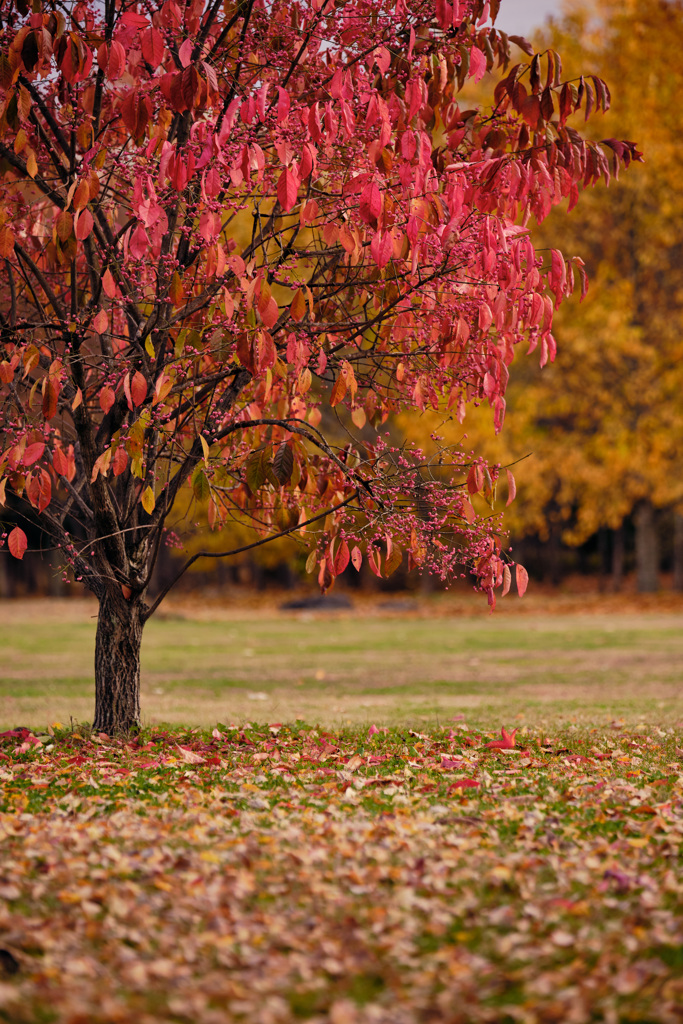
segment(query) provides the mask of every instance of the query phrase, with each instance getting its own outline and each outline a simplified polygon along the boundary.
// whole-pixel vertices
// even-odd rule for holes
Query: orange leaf
[[[99,404],[105,414],[108,413],[111,408],[114,404],[116,398],[114,390],[110,386],[105,386],[100,390],[99,397]]]
[[[297,289],[290,305],[290,312],[292,317],[296,322],[300,322],[306,314],[306,300],[302,289]]]
[[[47,380],[43,394],[42,410],[44,418],[48,420],[52,419],[55,415],[57,411],[58,392],[53,382]]]
[[[340,373],[333,387],[330,400],[330,405],[334,407],[341,402],[345,395],[347,390],[347,383],[344,375]]]

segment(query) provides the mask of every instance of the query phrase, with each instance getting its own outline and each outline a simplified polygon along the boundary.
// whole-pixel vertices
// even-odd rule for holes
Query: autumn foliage
[[[588,142],[566,121],[575,110],[608,109],[610,92],[598,76],[564,83],[559,55],[554,50],[509,64],[529,44],[493,30],[484,0],[392,2],[279,2],[125,4],[115,1],[61,5],[1,3],[0,255],[4,256],[0,439],[0,498],[30,505],[74,572],[99,597],[97,728],[113,729],[138,719],[139,636],[150,610],[144,600],[170,513],[187,484],[213,529],[248,514],[267,538],[315,525],[309,561],[325,589],[346,566],[366,559],[378,575],[392,572],[407,550],[410,563],[448,573],[468,563],[493,604],[495,588],[511,585],[494,519],[474,513],[471,494],[492,495],[498,471],[459,447],[433,457],[411,449],[395,450],[377,430],[399,409],[447,408],[461,419],[468,402],[488,402],[497,430],[503,424],[509,368],[520,343],[553,360],[552,313],[583,273],[581,261],[535,251],[525,224],[549,209],[638,155],[630,142]],[[456,95],[465,82],[496,68],[503,72],[491,109],[461,109]],[[7,538],[11,554],[22,558],[27,538],[19,525]]]

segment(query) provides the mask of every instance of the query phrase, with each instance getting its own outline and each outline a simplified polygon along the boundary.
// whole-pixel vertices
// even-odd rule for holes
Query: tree
[[[492,601],[495,586],[509,586],[495,521],[475,515],[467,493],[490,485],[484,465],[461,449],[435,464],[414,449],[395,450],[375,432],[394,410],[446,403],[461,410],[472,397],[485,394],[502,423],[509,363],[523,337],[552,353],[552,307],[571,290],[574,268],[558,251],[544,268],[520,222],[610,172],[603,152],[565,124],[590,94],[561,81],[559,60],[552,52],[514,66],[500,85],[495,111],[461,110],[455,96],[464,82],[508,61],[513,40],[487,26],[485,1],[393,0],[258,0],[145,3],[2,0],[0,254],[3,258],[1,495],[11,491],[35,511],[73,571],[98,598],[95,728],[109,733],[133,728],[139,721],[139,655],[143,626],[166,592],[148,606],[145,597],[169,516],[187,482],[212,527],[249,514],[267,539],[318,524],[308,562],[326,588],[345,567],[366,557],[376,574],[389,572],[406,549],[412,562],[448,572],[467,560]],[[18,526],[8,536],[9,551],[21,558],[27,541]],[[632,143],[614,143],[614,161],[628,164],[635,153]],[[597,106],[608,107],[607,88],[595,78]]]
[[[517,534],[551,532],[571,544],[581,544],[602,527],[618,531],[626,517],[632,517],[636,531],[637,586],[641,592],[658,588],[657,510],[683,510],[683,409],[680,398],[683,381],[683,209],[680,160],[680,115],[675,103],[683,88],[683,68],[668,55],[683,45],[683,5],[659,0],[577,2],[565,5],[565,16],[540,35],[537,43],[561,49],[567,73],[576,75],[582,67],[619,84],[619,94],[600,129],[618,137],[637,135],[647,160],[606,190],[600,187],[582,197],[581,205],[569,218],[560,207],[532,232],[537,249],[551,248],[561,236],[563,246],[584,258],[592,286],[583,304],[571,299],[556,314],[554,331],[558,340],[558,360],[542,372],[527,363],[508,392],[509,429],[497,440],[481,420],[471,423],[470,436],[493,461],[512,462],[531,453],[519,475],[519,498],[509,522]]]

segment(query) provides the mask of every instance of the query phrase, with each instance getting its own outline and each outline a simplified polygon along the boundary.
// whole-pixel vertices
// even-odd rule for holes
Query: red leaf
[[[503,726],[501,732],[502,740],[495,740],[485,744],[485,747],[495,749],[514,749],[516,746],[516,739],[515,739],[518,729],[516,728],[509,734]]]
[[[378,230],[373,237],[370,247],[371,254],[375,262],[380,268],[384,268],[388,263],[392,255],[393,246],[392,245],[392,238],[389,232]]]
[[[454,790],[460,788],[470,788],[479,787],[480,783],[476,780],[472,778],[466,778],[464,779],[460,779],[455,781],[449,789]]]
[[[42,442],[36,442],[26,447],[22,460],[22,466],[29,467],[40,459],[45,449],[45,444]]]
[[[271,328],[276,324],[279,314],[279,309],[276,300],[271,296],[263,309],[259,308],[259,313],[264,324],[267,328]]]
[[[112,464],[113,476],[120,476],[126,469],[128,462],[128,456],[126,452],[122,447],[118,447],[115,452],[113,457]]]
[[[370,181],[361,194],[360,200],[359,213],[361,218],[365,223],[372,224],[376,221],[380,214],[382,209],[382,197],[381,192],[378,186],[374,181]]]
[[[51,500],[51,482],[49,474],[44,470],[39,474],[36,496],[37,499],[36,504],[39,512],[43,512],[49,505]]]
[[[89,210],[83,209],[78,215],[75,228],[75,235],[78,240],[84,240],[91,234],[93,227],[93,217]]]
[[[349,563],[350,557],[349,549],[346,540],[342,539],[340,544],[334,555],[334,560],[333,562],[335,575],[339,575],[344,572]]]
[[[518,593],[521,598],[526,591],[528,584],[528,574],[525,568],[518,563],[516,566],[516,580]]]
[[[351,561],[356,571],[360,571],[362,563],[362,553],[358,546],[354,546],[351,552]]]
[[[285,212],[292,210],[296,203],[298,197],[299,179],[298,173],[292,165],[284,169],[279,179],[277,187],[277,193],[278,199],[282,207]]]
[[[161,64],[165,49],[164,39],[157,29],[151,27],[142,33],[140,39],[142,52],[144,60],[148,63],[155,69]]]
[[[541,106],[538,97],[534,95],[528,95],[524,101],[521,108],[522,115],[526,123],[532,128],[536,128],[541,115]]]
[[[108,298],[113,299],[116,297],[117,291],[117,287],[113,277],[109,269],[107,268],[102,276],[102,286],[104,291]]]
[[[68,476],[69,468],[69,461],[61,448],[55,448],[52,454],[53,467],[57,475]]]
[[[138,371],[136,371],[130,383],[130,393],[132,401],[135,406],[141,405],[145,400],[147,393],[147,383],[143,375]]]
[[[11,553],[14,557],[20,560],[22,559],[27,548],[27,539],[25,534],[21,528],[15,527],[10,533],[8,539],[8,546]]]

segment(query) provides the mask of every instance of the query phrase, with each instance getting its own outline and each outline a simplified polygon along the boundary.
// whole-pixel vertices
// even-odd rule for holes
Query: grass
[[[284,613],[269,605],[262,608],[179,606],[147,624],[143,643],[142,686],[143,717],[147,723],[183,723],[204,726],[226,721],[303,719],[331,726],[366,723],[435,725],[460,713],[493,727],[503,720],[603,722],[607,719],[674,721],[683,716],[679,666],[683,663],[683,635],[678,614],[666,611],[567,613],[532,611],[489,615],[480,607],[442,597],[420,603],[412,613],[395,613],[366,606],[356,614]],[[0,626],[0,726],[43,728],[48,721],[88,720],[92,713],[92,668],[96,606],[88,601],[6,603]]]
[[[665,608],[552,610],[530,603],[493,617],[455,599],[438,597],[400,614],[369,605],[337,616],[282,613],[272,607],[176,606],[147,627],[143,652],[143,732],[128,741],[47,722],[89,719],[92,707],[93,604],[16,602],[1,609],[0,704],[4,726],[35,726],[0,737],[0,1023],[133,1024],[416,1024],[559,1024],[678,1024],[683,1003],[683,701],[678,680],[683,651],[679,614]],[[498,742],[500,725],[518,728],[512,746]]]

